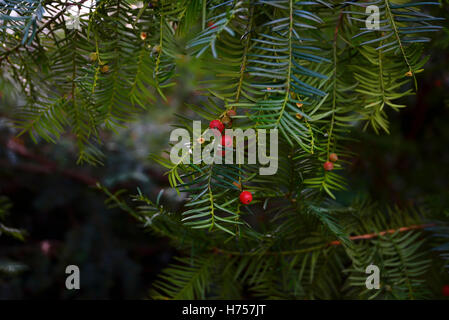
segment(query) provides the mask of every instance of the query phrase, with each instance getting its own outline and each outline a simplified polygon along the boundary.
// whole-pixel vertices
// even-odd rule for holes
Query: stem
[[[385,0],[386,9],[386,13],[388,14],[390,22],[392,26],[397,40],[403,56],[407,65],[410,71],[414,72],[413,71],[409,62],[406,55],[405,50],[403,46],[400,38],[399,33],[396,26],[393,15],[392,15],[390,7],[389,2],[388,0]]]
[[[262,253],[254,252],[248,252],[230,251],[218,248],[213,248],[213,251],[219,253],[231,255],[241,256],[274,255],[295,255],[314,251],[326,248],[330,246],[336,246],[341,245],[341,240],[337,240],[331,242],[307,248],[290,250],[284,251],[267,251]],[[396,229],[391,229],[376,233],[367,234],[349,237],[350,240],[362,240],[370,239],[386,235],[387,234],[392,234],[396,232],[403,232],[411,230],[422,229],[435,226],[435,224],[425,224],[423,225],[412,225],[407,227],[403,227]]]
[[[207,0],[203,0],[202,3],[202,30],[204,30],[206,26],[206,14],[207,4]]]
[[[36,31],[36,35],[46,28],[52,23],[58,19],[58,18],[64,14],[68,7],[66,6],[60,11],[52,17],[45,23]],[[23,45],[21,42],[20,43],[5,52],[0,58],[0,63],[5,59],[12,53],[20,49]]]
[[[334,34],[333,51],[333,62],[334,60],[333,67],[334,68],[333,75],[333,88],[332,113],[330,129],[328,134],[327,151],[327,158],[329,158],[331,139],[331,138],[333,131],[335,119],[336,100],[337,86],[337,41],[339,28],[341,23],[343,19],[343,11],[340,11],[339,17],[336,26]]]
[[[280,113],[279,117],[276,123],[276,127],[278,126],[281,119],[285,110],[286,105],[289,99],[290,89],[290,83],[292,64],[292,41],[293,19],[293,1],[291,0],[289,2],[289,19],[290,17],[289,26],[289,36],[288,40],[289,50],[289,59],[287,75],[286,90],[284,99],[282,107]]]

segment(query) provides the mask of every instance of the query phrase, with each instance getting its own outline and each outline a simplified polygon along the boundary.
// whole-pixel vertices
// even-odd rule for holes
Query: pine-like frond
[[[192,300],[197,299],[203,299],[206,297],[211,275],[213,271],[213,261],[211,257],[207,258],[203,257],[197,257],[193,259],[187,258],[178,258],[176,263],[165,269],[159,276],[159,280],[154,283],[150,296],[154,299]]]

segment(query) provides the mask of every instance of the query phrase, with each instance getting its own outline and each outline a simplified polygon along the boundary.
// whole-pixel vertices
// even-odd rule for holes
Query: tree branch
[[[414,225],[406,227],[402,227],[397,229],[391,229],[387,230],[377,233],[373,233],[355,236],[349,237],[350,240],[363,240],[370,239],[386,235],[387,234],[392,234],[396,232],[403,232],[411,230],[422,229],[432,227],[436,224],[424,224],[422,225]],[[310,252],[326,248],[326,247],[333,246],[341,245],[341,240],[336,240],[325,244],[319,245],[312,247],[300,249],[283,251],[270,251],[264,252],[259,255],[293,255]],[[258,252],[247,252],[229,251],[215,247],[214,247],[212,252],[219,254],[223,254],[239,256],[245,256],[258,255]]]
[[[78,4],[63,4],[66,6],[58,12],[53,16],[51,17],[40,27],[38,29],[36,32],[36,35],[43,31],[46,28],[52,23],[56,21],[59,17],[63,15],[68,8],[69,6],[76,5],[80,5],[86,1],[88,0],[80,0],[82,1]],[[12,53],[18,50],[23,46],[25,46],[21,42],[17,44],[17,45],[10,49],[8,49],[4,52],[3,56],[0,57],[0,65],[3,60],[4,60]]]
[[[18,167],[21,169],[30,172],[52,174],[50,173],[58,172],[67,177],[80,182],[89,186],[93,186],[97,183],[98,179],[90,176],[85,173],[69,169],[64,169],[60,170],[55,162],[52,162],[38,155],[32,153],[24,146],[20,144],[13,139],[10,139],[7,144],[7,148],[23,157],[37,161],[40,164],[23,164]]]

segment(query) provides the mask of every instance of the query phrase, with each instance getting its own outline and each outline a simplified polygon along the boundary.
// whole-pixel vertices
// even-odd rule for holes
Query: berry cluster
[[[236,115],[236,111],[231,109],[226,112],[226,115],[221,118],[221,120],[216,119],[209,122],[209,129],[219,130],[217,131],[221,134],[225,128],[225,126],[228,127],[232,125],[232,120],[229,118]],[[239,198],[241,203],[246,205],[252,202],[253,198],[252,193],[248,191],[241,191]],[[222,147],[227,148],[232,148],[233,144],[233,137],[226,135],[221,135],[221,143]],[[223,157],[226,153],[226,149],[221,150],[221,154]]]
[[[329,160],[323,163],[324,170],[328,171],[332,171],[334,168],[334,164],[332,164],[338,160],[338,155],[335,153],[331,153],[329,156]]]

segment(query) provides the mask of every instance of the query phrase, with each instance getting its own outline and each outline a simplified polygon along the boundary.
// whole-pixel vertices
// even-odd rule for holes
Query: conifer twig
[[[397,229],[391,229],[377,233],[373,233],[349,237],[350,241],[351,240],[372,239],[377,237],[386,235],[387,234],[392,234],[396,232],[403,232],[411,230],[420,229],[422,229],[435,226],[435,224],[424,224],[422,225],[414,225],[406,227],[402,227]],[[341,241],[340,240],[336,240],[329,243],[329,245],[340,245]]]
[[[52,23],[57,20],[60,16],[64,14],[68,7],[69,6],[66,6],[58,12],[52,17],[47,20],[42,26],[37,29],[36,35],[41,32],[46,28]],[[25,45],[20,42],[17,45],[10,49],[7,49],[3,54],[3,56],[0,56],[0,63],[5,59],[12,53],[18,50],[23,46]]]
[[[354,236],[349,237],[350,240],[363,240],[370,239],[386,235],[387,234],[392,234],[396,232],[402,232],[419,229],[423,229],[435,226],[435,224],[424,224],[422,225],[413,225],[396,229],[391,229],[379,232],[380,233],[373,233]],[[325,244],[319,245],[312,247],[293,250],[281,251],[276,252],[274,251],[266,251],[260,255],[291,255],[309,252],[325,248],[325,247],[341,245],[341,240],[336,240]],[[213,250],[214,253],[233,255],[241,255],[239,256],[248,255],[256,255],[259,253],[257,251],[253,252],[247,252],[229,251],[215,247]]]

